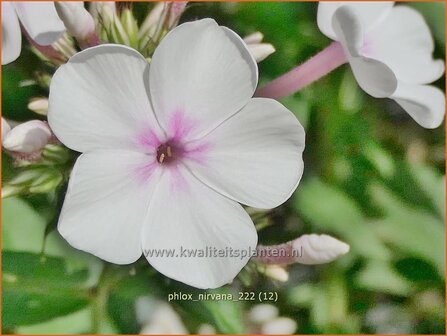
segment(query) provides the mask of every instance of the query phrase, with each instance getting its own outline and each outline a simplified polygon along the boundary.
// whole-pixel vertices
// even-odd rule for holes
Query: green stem
[[[101,333],[104,320],[107,315],[107,301],[110,289],[111,284],[110,279],[112,279],[111,268],[109,264],[105,263],[101,274],[96,287],[95,295],[93,300],[92,315],[92,334],[99,334]]]

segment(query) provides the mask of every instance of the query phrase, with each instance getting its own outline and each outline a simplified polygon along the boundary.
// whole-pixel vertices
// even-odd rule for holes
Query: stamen
[[[173,162],[178,153],[175,147],[168,143],[165,143],[160,145],[157,149],[157,159],[158,163],[163,164],[169,164]]]

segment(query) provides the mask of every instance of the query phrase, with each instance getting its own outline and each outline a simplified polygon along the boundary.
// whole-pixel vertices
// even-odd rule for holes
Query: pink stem
[[[85,49],[91,47],[97,46],[97,45],[101,44],[100,38],[99,37],[96,32],[92,32],[85,40],[77,40],[81,49]]]
[[[332,42],[329,46],[304,63],[298,66],[264,86],[256,91],[255,96],[278,99],[292,94],[300,90],[315,81],[326,75],[335,69],[344,64],[348,61],[340,42]]]
[[[65,56],[50,45],[44,46],[37,44],[26,31],[22,26],[22,31],[25,36],[33,47],[34,47],[41,53],[46,57],[51,60],[58,64],[62,64],[66,62]]]
[[[257,247],[257,251],[255,260],[264,264],[284,265],[289,264],[295,262],[295,259],[293,251],[293,240],[285,243],[277,245],[268,246],[258,245]]]

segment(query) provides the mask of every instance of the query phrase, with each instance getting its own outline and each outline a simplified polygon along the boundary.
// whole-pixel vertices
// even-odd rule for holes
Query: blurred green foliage
[[[420,127],[392,101],[370,98],[359,89],[348,67],[344,66],[283,102],[306,127],[305,175],[295,194],[286,204],[266,216],[259,232],[261,244],[279,243],[305,233],[328,233],[350,244],[351,252],[332,264],[309,267],[297,265],[289,267],[290,279],[285,283],[276,283],[255,272],[249,265],[234,284],[213,292],[262,291],[278,291],[279,298],[276,304],[282,316],[292,317],[298,324],[297,333],[404,333],[445,334],[445,326],[445,135],[444,128],[425,130]],[[2,200],[2,289],[2,324],[4,333],[138,333],[141,328],[136,315],[135,302],[141,295],[165,300],[170,292],[196,293],[200,291],[163,277],[142,260],[128,267],[106,264],[94,257],[75,250],[66,244],[56,231],[46,229],[58,214],[56,191],[47,194]],[[184,21],[202,17],[212,17],[244,36],[259,30],[265,34],[265,41],[273,44],[277,51],[259,65],[261,85],[307,59],[327,45],[330,41],[320,33],[316,24],[316,3],[272,3],[191,3],[184,17]],[[243,333],[247,331],[246,314],[253,302],[212,301],[204,302],[179,301],[172,303],[190,331],[195,333],[200,324],[209,323],[222,333]],[[19,60],[3,68],[3,115],[12,120],[25,120],[38,117],[25,108],[32,96],[47,94],[35,86],[20,87],[20,83],[44,68],[26,48]],[[445,58],[445,3],[412,3],[426,17],[435,37],[437,58]],[[9,180],[15,176],[11,161],[2,154],[3,180]],[[144,14],[148,4],[137,3],[134,10]],[[444,89],[444,78],[437,84]]]

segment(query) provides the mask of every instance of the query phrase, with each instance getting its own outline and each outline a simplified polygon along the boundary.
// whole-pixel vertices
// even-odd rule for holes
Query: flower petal
[[[37,2],[13,2],[19,18],[26,31],[35,42],[40,45],[49,45],[58,40],[61,35],[65,30],[65,26],[59,18],[55,9],[54,2],[41,1]]]
[[[201,160],[192,159],[187,161],[188,166],[199,179],[220,193],[237,201],[256,208],[274,208],[287,200],[296,188],[302,175],[304,166],[302,158],[305,142],[305,131],[293,114],[277,101],[264,98],[254,98],[238,113],[226,121],[205,137],[199,140],[202,146],[210,148]],[[193,147],[199,147],[192,144],[188,144]]]
[[[249,216],[239,204],[217,193],[200,182],[184,167],[178,165],[177,169],[169,170],[164,173],[158,186],[150,205],[149,213],[143,228],[143,240],[142,244],[144,254],[152,266],[160,272],[171,278],[199,288],[215,288],[231,282],[248,261],[256,246],[257,240],[257,234],[254,226]],[[157,253],[170,251],[174,251],[174,256],[161,255]],[[220,251],[218,255],[213,255],[213,249]],[[240,255],[230,255],[229,249]]]
[[[331,39],[337,40],[332,24],[333,16],[339,7],[348,7],[354,9],[364,30],[367,31],[387,13],[393,6],[395,2],[367,2],[363,1],[335,2],[325,2],[321,1],[318,6],[317,21],[320,31]]]
[[[20,26],[18,20],[17,15],[13,6],[10,2],[1,2],[2,10],[2,64],[6,64],[10,63],[18,58],[20,54],[21,50],[21,35]]]
[[[48,126],[48,124],[40,120],[31,120],[18,125],[8,132],[3,141],[3,147],[8,150],[21,153],[32,153],[41,150],[46,145],[47,145],[52,135],[51,131]]]
[[[347,55],[351,57],[359,56],[359,51],[363,44],[364,32],[359,18],[354,9],[348,6],[344,6],[337,9],[333,16],[332,23],[333,28],[338,40],[342,45]]]
[[[424,85],[412,85],[400,83],[399,84],[398,88],[391,98],[392,98],[420,125],[426,128],[432,129],[441,125],[443,121],[445,113],[445,96],[444,92],[434,86]]]
[[[58,231],[73,247],[93,254],[104,260],[118,264],[126,264],[134,262],[141,256],[141,227],[147,212],[149,202],[158,179],[158,171],[147,172],[143,177],[141,173],[144,167],[148,167],[148,157],[143,154],[116,150],[109,151],[98,151],[82,154],[77,160],[72,172],[65,200],[59,220]]]
[[[162,41],[154,53],[151,65],[150,78],[152,102],[159,121],[166,131],[174,113],[182,112],[192,120],[194,126],[189,135],[189,139],[194,139],[204,135],[245,105],[253,94],[257,84],[257,65],[241,38],[227,28],[219,27],[213,19],[205,19],[197,21],[185,23],[172,30]]]
[[[50,90],[48,116],[49,124],[59,140],[72,149],[83,152],[88,150],[106,148],[135,149],[135,142],[139,132],[146,128],[156,132],[159,128],[154,115],[146,89],[149,66],[145,59],[136,51],[128,47],[117,45],[102,45],[79,52],[70,59],[68,63],[60,67],[52,78]]]
[[[333,28],[338,40],[342,45],[347,55],[355,77],[360,87],[369,94],[377,98],[384,97],[389,97],[395,90],[397,86],[397,81],[396,77],[390,68],[385,64],[377,60],[365,57],[360,55],[360,51],[363,44],[364,31],[361,25],[360,18],[355,9],[348,6],[344,6],[337,9],[333,16]]]
[[[441,77],[444,72],[444,62],[440,60],[433,60],[434,42],[429,28],[421,14],[412,8],[405,6],[395,6],[378,26],[369,32],[365,41],[365,45],[363,55],[380,60],[388,65],[394,72],[398,79],[408,83],[419,84],[426,84],[434,81]]]
[[[349,60],[353,73],[360,87],[367,93],[374,97],[379,98],[388,97],[394,93],[397,87],[397,79],[392,70],[385,64],[379,61],[365,57],[359,56],[361,57],[354,57]]]

